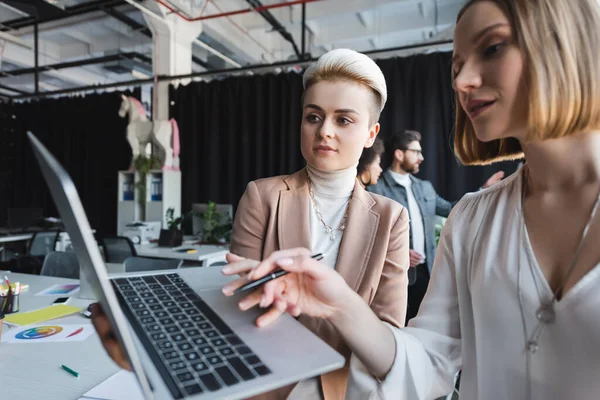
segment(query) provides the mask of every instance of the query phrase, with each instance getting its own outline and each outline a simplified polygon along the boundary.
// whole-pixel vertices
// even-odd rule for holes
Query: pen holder
[[[9,294],[0,296],[0,314],[7,314],[14,313],[19,311],[19,294],[15,295],[12,291]]]

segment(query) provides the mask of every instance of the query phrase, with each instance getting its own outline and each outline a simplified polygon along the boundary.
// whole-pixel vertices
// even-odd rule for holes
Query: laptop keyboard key
[[[153,340],[157,340],[155,341],[161,340],[166,338],[166,335],[164,333],[160,332],[161,333],[156,333],[151,335]]]
[[[178,342],[185,341],[187,338],[183,334],[179,333],[174,333],[176,334],[171,334],[170,336],[173,341]]]
[[[182,372],[184,373],[177,374],[177,378],[180,382],[184,383],[182,382],[190,381],[194,379],[194,376],[189,372]]]
[[[263,365],[258,366],[254,367],[254,370],[261,376],[267,375],[271,373],[270,369],[267,367]]]
[[[236,335],[230,335],[226,336],[227,341],[232,345],[236,346],[238,345],[242,345],[243,343],[240,338]]]
[[[192,362],[201,359],[201,357],[199,353],[195,352],[190,352],[185,354],[185,358],[189,361]]]
[[[211,373],[203,375],[199,378],[209,391],[215,391],[221,388],[221,385],[212,373]]]
[[[204,332],[205,336],[209,338],[213,338],[217,337],[218,334],[217,333],[215,330],[208,330]]]
[[[252,356],[245,357],[245,361],[249,364],[252,365],[256,365],[261,364],[261,360],[256,356],[254,355],[250,355]]]
[[[175,359],[173,358],[179,357],[179,356],[178,352],[174,351],[165,351],[167,352],[163,352],[163,356],[168,360]]]
[[[251,349],[246,346],[240,346],[236,348],[237,352],[242,355],[247,355],[252,354],[252,353]]]
[[[211,341],[212,345],[216,347],[220,347],[226,345],[225,341],[223,339],[219,338],[215,339],[212,339]]]
[[[187,394],[190,395],[200,394],[204,392],[203,391],[200,385],[193,383],[195,384],[186,385],[184,389]]]
[[[211,365],[214,367],[223,364],[223,360],[218,356],[214,355],[207,358],[207,359],[210,365]]]
[[[218,349],[218,352],[223,356],[228,357],[233,355],[234,354],[232,349],[228,347],[226,347]]]
[[[206,346],[202,346],[197,349],[204,355],[207,356],[214,354],[215,354],[215,352],[213,348],[207,345]]]
[[[240,359],[236,357],[237,358],[231,358],[227,359],[227,361],[234,369],[243,380],[250,380],[255,378],[254,374]]]
[[[165,329],[168,333],[172,333],[179,332],[180,330],[180,328],[175,325],[173,325],[166,328]]]
[[[198,330],[194,329],[190,329],[186,331],[186,333],[189,337],[193,337],[200,336],[201,334]]]
[[[159,349],[164,350],[171,349],[173,348],[173,344],[169,341],[162,341],[157,343]]]
[[[215,370],[227,386],[230,386],[239,382],[238,378],[237,378],[227,366],[223,366],[215,369]]]
[[[187,367],[187,365],[185,362],[181,361],[174,361],[169,364],[170,366],[173,370],[178,370],[183,369]]]
[[[195,362],[191,363],[192,367],[195,371],[200,372],[208,371],[209,369],[209,368],[206,363],[205,363],[201,361],[199,362]]]
[[[177,346],[181,351],[187,351],[192,349],[192,345],[189,342],[185,341],[186,342],[178,343]]]
[[[184,322],[180,322],[180,326],[185,329],[187,329],[191,328],[195,326],[192,322],[188,321],[182,321]]]
[[[193,338],[192,340],[194,344],[199,346],[207,343],[206,339],[202,337],[195,337],[197,338]]]

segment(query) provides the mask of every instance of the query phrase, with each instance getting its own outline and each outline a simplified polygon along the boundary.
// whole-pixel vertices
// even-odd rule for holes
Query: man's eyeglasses
[[[404,149],[404,151],[412,151],[418,156],[422,156],[423,153],[421,149],[416,149],[406,148],[408,149]]]

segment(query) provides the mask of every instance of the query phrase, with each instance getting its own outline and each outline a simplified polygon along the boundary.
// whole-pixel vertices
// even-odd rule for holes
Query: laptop
[[[344,367],[345,361],[343,357],[292,317],[286,314],[270,327],[258,328],[254,322],[260,310],[241,312],[237,305],[239,298],[224,296],[221,291],[224,277],[211,268],[191,268],[122,275],[109,278],[87,218],[72,180],[59,163],[32,133],[28,131],[28,137],[81,265],[81,282],[86,281],[105,312],[116,336],[127,356],[146,399],[242,399]]]

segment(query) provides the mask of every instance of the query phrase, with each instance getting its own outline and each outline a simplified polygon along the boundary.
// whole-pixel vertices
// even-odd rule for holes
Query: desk
[[[10,400],[75,400],[120,370],[109,357],[102,346],[97,334],[93,334],[82,342],[70,342],[23,344],[0,343],[0,398]],[[57,297],[34,295],[42,290],[57,283],[77,283],[78,280],[22,274],[0,271],[0,277],[6,275],[12,283],[18,281],[29,284],[29,290],[20,294],[20,311],[26,311],[50,305]],[[221,286],[235,278],[224,276],[219,268],[204,268],[196,270],[216,285]],[[66,324],[89,321],[83,316],[78,314],[50,321]],[[91,302],[72,296],[69,305],[85,307]],[[60,368],[60,364],[67,365],[81,374],[78,380]],[[123,264],[106,264],[110,274],[124,276],[117,272]]]
[[[209,266],[211,263],[219,261],[225,261],[225,256],[229,251],[228,246],[208,245],[183,245],[179,247],[170,248],[168,247],[160,247],[156,244],[150,244],[146,245],[135,245],[138,256],[154,258],[173,259],[196,262],[201,264],[201,266]],[[179,249],[193,249],[197,251],[194,253],[180,252],[176,251]]]
[[[78,342],[19,344],[0,343],[0,382],[2,398],[30,400],[38,399],[53,400],[77,399],[83,394],[115,373],[119,370],[105,352],[97,335],[93,334],[84,341]],[[4,272],[0,272],[0,277],[6,275],[12,283],[18,281],[29,284],[29,290],[20,294],[20,310],[25,311],[48,306],[58,297],[44,296],[35,296],[35,294],[48,287],[58,283],[77,283],[77,280]],[[64,324],[90,322],[86,317],[77,314],[55,320]],[[79,380],[60,369],[60,364],[64,364],[81,373]],[[69,305],[85,307],[91,302],[72,296]]]
[[[6,243],[13,242],[26,241],[31,239],[33,235],[32,233],[25,233],[23,234],[16,234],[5,236],[0,236],[0,243]],[[0,251],[1,255],[0,257],[0,261],[7,261],[6,258],[6,253],[3,246],[0,246]]]

